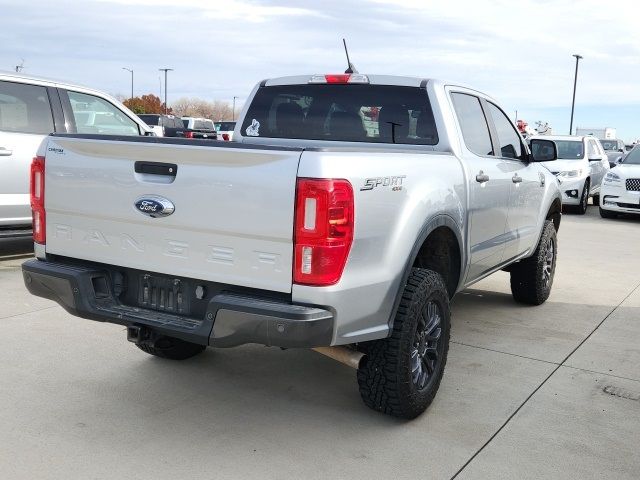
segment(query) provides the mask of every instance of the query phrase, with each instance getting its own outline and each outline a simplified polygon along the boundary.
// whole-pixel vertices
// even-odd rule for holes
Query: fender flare
[[[437,214],[429,219],[420,230],[405,264],[400,282],[396,293],[392,310],[388,321],[389,329],[388,335],[391,335],[394,320],[407,282],[413,265],[424,242],[433,231],[440,227],[447,227],[454,233],[460,249],[460,277],[456,291],[457,292],[463,280],[467,262],[467,254],[463,237],[460,227],[451,216],[444,214]]]

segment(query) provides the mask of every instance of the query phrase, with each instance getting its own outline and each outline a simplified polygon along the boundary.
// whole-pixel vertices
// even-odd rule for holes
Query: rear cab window
[[[214,124],[216,131],[233,131],[235,128],[235,122],[217,122]]]
[[[426,90],[420,88],[382,85],[359,85],[306,84],[300,85],[267,86],[259,88],[247,112],[240,131],[242,135],[257,137],[379,143],[434,145],[438,143],[438,136],[432,111]]]
[[[151,126],[158,126],[159,124],[160,116],[158,115],[148,115],[142,114],[138,117],[142,120],[148,125]]]
[[[38,134],[47,135],[55,130],[51,105],[46,87],[13,82],[0,81],[0,131],[20,133]]]

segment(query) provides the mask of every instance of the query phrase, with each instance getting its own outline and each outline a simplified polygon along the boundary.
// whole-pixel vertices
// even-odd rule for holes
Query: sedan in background
[[[619,214],[640,214],[640,146],[635,146],[618,165],[606,174],[602,185],[600,207],[600,215],[604,218],[614,218]]]

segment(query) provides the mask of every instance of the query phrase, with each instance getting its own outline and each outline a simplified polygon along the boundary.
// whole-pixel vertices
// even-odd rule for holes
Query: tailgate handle
[[[136,173],[140,173],[154,175],[161,175],[166,176],[175,177],[177,173],[177,165],[159,162],[148,162],[136,161],[134,167]]]

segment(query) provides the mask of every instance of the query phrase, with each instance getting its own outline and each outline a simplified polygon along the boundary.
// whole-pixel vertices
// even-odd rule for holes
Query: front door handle
[[[477,182],[480,183],[485,183],[489,181],[490,179],[490,177],[481,170],[475,177]]]
[[[10,156],[14,153],[13,152],[12,150],[5,149],[7,148],[0,147],[0,156]]]
[[[522,177],[521,177],[516,174],[512,177],[512,182],[515,183],[521,183],[523,181]]]

